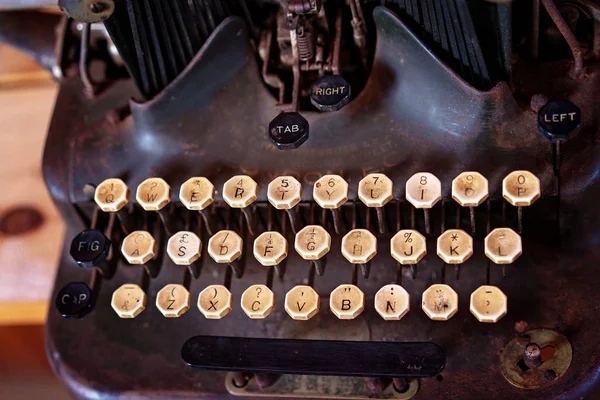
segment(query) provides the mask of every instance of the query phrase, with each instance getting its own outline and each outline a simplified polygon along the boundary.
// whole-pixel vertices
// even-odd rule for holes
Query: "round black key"
[[[308,121],[297,112],[282,112],[272,120],[269,125],[269,139],[275,146],[282,150],[295,149],[304,143],[309,138],[309,126]]]
[[[101,231],[95,230],[84,230],[77,235],[73,240],[71,244],[70,253],[80,267],[93,267],[98,265],[104,261],[108,255],[110,247],[110,241]]]
[[[58,292],[55,303],[57,309],[63,317],[76,319],[81,318],[87,314],[93,309],[94,303],[93,293],[87,284],[83,282],[72,282],[65,286]]]
[[[349,84],[340,75],[332,75],[328,76],[324,76],[314,83],[311,89],[311,104],[321,111],[337,111],[349,102],[351,89]]]
[[[546,104],[538,111],[538,130],[551,141],[560,141],[567,140],[570,134],[581,125],[581,110],[574,104],[567,100],[561,99],[550,101]]]

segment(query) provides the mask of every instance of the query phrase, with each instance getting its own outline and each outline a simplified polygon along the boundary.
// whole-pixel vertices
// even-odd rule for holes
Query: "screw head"
[[[558,141],[567,140],[570,134],[580,126],[581,120],[581,111],[576,105],[569,101],[564,99],[548,101],[538,112],[538,130],[551,141]]]
[[[303,116],[296,112],[283,112],[277,116],[270,122],[268,131],[269,139],[276,147],[282,150],[286,150],[295,149],[301,146],[309,137],[309,126],[308,122]]]
[[[311,89],[311,95],[310,97],[312,105],[321,111],[337,111],[347,104],[350,100],[351,87],[345,79],[338,75],[331,75],[327,76],[324,76],[314,83]]]

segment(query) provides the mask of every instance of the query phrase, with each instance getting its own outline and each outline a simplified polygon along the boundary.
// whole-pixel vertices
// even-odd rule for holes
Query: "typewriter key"
[[[134,318],[142,312],[145,308],[147,299],[144,291],[136,284],[124,284],[114,291],[111,300],[111,306],[120,318]]]
[[[120,221],[122,227],[126,234],[130,233],[133,225],[130,217],[125,208],[129,201],[130,191],[126,184],[120,179],[112,178],[105,180],[96,187],[94,199],[99,208],[105,212],[115,212]]]
[[[134,231],[123,240],[121,250],[123,255],[130,264],[144,264],[153,258],[156,254],[158,249],[158,244],[149,232],[143,231]]]
[[[332,291],[330,297],[330,309],[335,316],[340,319],[354,319],[360,315],[363,312],[365,304],[364,294],[357,286],[349,284],[342,284]]]
[[[233,208],[239,208],[243,213],[247,223],[249,233],[254,236],[254,227],[252,215],[252,210],[248,209],[257,198],[258,194],[258,185],[252,178],[246,175],[237,175],[226,181],[223,187],[223,198],[228,205]]]
[[[82,282],[71,282],[63,287],[56,296],[55,305],[58,311],[63,317],[77,319],[82,318],[92,310],[94,306],[94,299],[92,291],[86,283]]]
[[[312,287],[303,285],[298,285],[291,289],[285,296],[285,310],[293,320],[308,320],[318,313],[320,308],[320,298],[317,292]]]
[[[234,271],[237,278],[241,278],[243,273],[242,268],[238,260],[242,254],[243,246],[243,240],[236,232],[229,230],[221,230],[210,238],[208,244],[208,253],[215,262],[222,264],[228,264]]]
[[[351,87],[342,76],[336,75],[328,75],[322,77],[312,85],[310,98],[312,105],[320,111],[338,111],[350,101]]]
[[[430,319],[440,321],[445,321],[450,319],[458,310],[458,295],[450,286],[443,284],[435,284],[426,289],[422,296],[422,309]]]
[[[293,176],[280,176],[269,183],[267,194],[269,202],[278,210],[285,210],[289,218],[293,233],[296,234],[299,228],[299,221],[296,210],[293,208],[301,201],[302,195],[302,186]]]
[[[424,172],[420,172],[415,174],[406,182],[405,191],[406,198],[415,208],[424,210],[425,227],[425,231],[428,235],[431,229],[430,214],[430,210],[437,202],[441,200],[441,183],[437,177],[430,173]]]
[[[332,210],[335,231],[338,235],[342,230],[342,216],[339,208],[348,200],[348,184],[340,175],[324,175],[315,182],[313,189],[313,199],[323,208]]]
[[[561,142],[566,141],[571,133],[579,127],[581,123],[581,111],[576,105],[569,101],[564,99],[548,101],[538,112],[538,119],[537,126],[540,133],[541,133],[552,142],[554,157],[554,174],[558,176],[561,161],[560,152],[560,148]]]
[[[288,252],[288,244],[286,239],[278,232],[264,232],[255,239],[253,249],[254,256],[262,266],[273,266],[278,276],[282,277],[279,265],[287,256]]]
[[[298,232],[295,237],[295,242],[294,246],[297,252],[303,259],[313,261],[317,272],[321,277],[324,273],[324,260],[321,259],[329,252],[331,245],[331,237],[327,231],[323,227],[316,225],[308,225]]]
[[[458,229],[451,229],[446,231],[437,238],[437,255],[448,264],[461,264],[468,260],[473,254],[473,241],[472,237],[462,230]]]
[[[463,172],[452,181],[452,198],[463,207],[469,207],[471,229],[472,233],[476,233],[475,208],[482,204],[488,197],[488,181],[484,176],[477,172]]]
[[[99,265],[106,260],[110,250],[111,241],[100,231],[93,229],[86,229],[78,234],[71,243],[70,250],[70,254],[80,267],[94,267]]]
[[[517,207],[518,215],[518,233],[521,234],[522,230],[522,206],[531,206],[541,195],[541,188],[539,179],[535,175],[528,171],[513,171],[504,178],[502,186],[503,196],[510,204]]]
[[[470,311],[480,322],[489,323],[496,323],[507,314],[507,296],[497,287],[484,285],[475,290],[471,295],[470,300]]]
[[[278,148],[282,150],[291,150],[299,147],[309,138],[309,123],[302,115],[296,112],[282,112],[271,121],[268,128],[268,136],[270,141]]]
[[[385,216],[383,207],[392,199],[394,190],[393,183],[386,175],[379,173],[372,173],[363,178],[359,183],[358,190],[358,195],[360,199],[366,206],[375,208],[377,215],[379,233],[385,233]]]
[[[343,238],[341,246],[343,256],[350,262],[361,266],[361,270],[364,278],[368,278],[369,274],[369,267],[367,264],[377,253],[377,239],[371,232],[365,229],[355,229],[347,233]]]
[[[251,286],[243,292],[241,299],[241,305],[243,310],[250,319],[262,319],[268,316],[273,310],[275,306],[275,294],[266,286],[261,284],[257,284]]]
[[[227,315],[232,309],[232,295],[226,287],[221,285],[209,285],[203,290],[199,294],[197,306],[206,319],[220,319]]]
[[[202,249],[202,243],[199,237],[195,233],[186,231],[179,231],[168,240],[167,249],[167,254],[176,265],[189,265],[200,258]]]
[[[156,306],[163,315],[167,318],[175,318],[179,317],[189,310],[190,306],[190,294],[184,286],[177,284],[168,284],[157,293],[156,302]]]
[[[485,237],[485,255],[496,264],[512,264],[522,253],[522,244],[520,236],[510,228],[496,228]]]
[[[177,229],[176,225],[172,218],[166,212],[165,207],[169,204],[171,195],[171,187],[161,178],[152,177],[145,180],[138,186],[136,194],[136,200],[145,211],[156,211],[159,216],[168,235],[172,235]]]
[[[410,311],[410,296],[406,290],[402,286],[394,284],[390,284],[382,287],[376,294],[374,300],[375,308],[379,315],[385,320],[399,320]]]
[[[210,222],[210,215],[205,209],[213,203],[215,190],[214,186],[207,178],[201,177],[192,177],[182,184],[179,194],[180,202],[189,210],[197,210],[200,214],[203,220],[209,235],[212,235],[212,228]]]
[[[415,230],[408,230],[400,230],[397,234],[393,236],[390,242],[390,249],[392,257],[399,263],[403,265],[413,265],[418,263],[427,254],[425,237]]]

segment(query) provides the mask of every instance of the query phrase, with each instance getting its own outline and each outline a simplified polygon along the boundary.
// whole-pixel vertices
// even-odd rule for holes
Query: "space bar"
[[[428,377],[438,375],[445,366],[445,355],[443,349],[434,343],[426,342],[377,342],[280,339],[205,336],[196,336],[187,340],[180,353],[185,363],[191,367],[208,370],[239,371],[257,373],[345,376],[384,377]]]

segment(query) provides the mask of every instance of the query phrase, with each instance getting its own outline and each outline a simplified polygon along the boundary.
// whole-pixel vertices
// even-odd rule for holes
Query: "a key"
[[[167,212],[165,208],[170,202],[171,194],[171,187],[161,178],[153,177],[145,180],[138,186],[136,193],[136,200],[141,207],[146,211],[156,211],[159,216],[168,235],[171,235],[178,230],[177,225],[174,220],[174,216],[170,216]]]
[[[124,231],[127,235],[133,228],[131,219],[125,207],[129,203],[130,191],[128,187],[121,179],[115,178],[111,178],[105,180],[98,185],[95,190],[94,199],[99,208],[105,212],[115,212],[120,221]]]
[[[200,258],[202,249],[202,243],[199,237],[195,233],[187,231],[180,231],[175,234],[168,240],[167,247],[167,253],[170,259],[177,265],[189,265],[191,264]]]
[[[319,110],[323,112],[338,111],[350,101],[351,87],[349,83],[340,75],[326,75],[321,78],[312,85],[310,98],[311,104]]]
[[[125,319],[134,318],[140,314],[145,309],[147,298],[145,293],[137,284],[124,284],[114,291],[111,300],[111,306],[118,316]]]
[[[385,221],[384,206],[392,199],[394,188],[393,183],[386,175],[379,173],[372,173],[363,178],[359,183],[358,190],[358,195],[361,201],[368,207],[375,208],[378,223],[379,233],[385,233]]]
[[[156,255],[158,248],[158,244],[150,233],[146,231],[135,231],[126,236],[122,243],[121,250],[123,255],[129,264],[144,264],[151,260]]]
[[[441,200],[441,183],[437,177],[430,173],[426,172],[420,172],[415,174],[406,182],[405,191],[406,198],[415,208],[424,210],[425,227],[425,231],[428,235],[431,230],[431,226],[430,209],[434,207],[435,204]]]
[[[335,231],[338,235],[342,230],[342,226],[343,222],[340,208],[348,199],[348,184],[340,175],[325,175],[316,181],[313,187],[313,198],[322,208],[331,210],[332,212]]]
[[[93,229],[86,229],[78,234],[71,242],[70,250],[70,254],[80,267],[94,267],[98,266],[105,261],[109,253],[111,242],[101,231]]]
[[[322,227],[318,225],[308,225],[301,230],[296,234],[294,246],[297,252],[303,259],[312,261],[318,274],[321,276],[324,274],[324,262],[323,258],[329,251],[331,247],[331,237],[327,231]]]
[[[332,291],[330,295],[330,310],[338,319],[354,319],[360,315],[363,311],[365,306],[365,301],[364,294],[357,286],[350,284],[342,284]]]
[[[220,264],[227,264],[232,268],[235,273],[237,278],[241,278],[243,273],[242,267],[239,261],[243,250],[243,240],[236,232],[229,230],[221,230],[210,238],[208,244],[208,253],[214,261]]]
[[[241,305],[243,310],[250,319],[262,319],[267,317],[273,310],[275,306],[275,294],[266,286],[261,284],[257,284],[251,286],[243,292],[241,299]]]
[[[473,254],[473,241],[472,237],[462,230],[458,229],[451,229],[446,231],[439,236],[437,242],[437,255],[448,264],[461,264],[467,261]]]
[[[215,190],[214,186],[206,177],[192,177],[182,184],[180,188],[179,197],[181,203],[189,210],[197,210],[200,214],[203,220],[209,235],[212,235],[212,229],[210,215],[206,209],[213,203]]]
[[[297,320],[308,320],[318,313],[320,309],[320,298],[317,292],[312,287],[303,285],[298,285],[293,288],[286,294],[284,306],[285,310],[292,319]]]
[[[258,185],[252,178],[246,175],[237,175],[226,181],[223,187],[223,198],[230,207],[240,209],[246,220],[248,228],[248,232],[252,235],[254,235],[254,227],[253,214],[250,207],[258,197]]]
[[[63,287],[58,293],[55,300],[55,305],[57,310],[64,318],[73,319],[79,319],[83,317],[93,310],[94,304],[94,296],[92,291],[86,283],[82,282],[71,282]]]
[[[376,294],[374,300],[375,309],[384,320],[399,320],[410,311],[410,296],[406,290],[402,286],[395,284],[389,284],[382,287]]]
[[[254,256],[262,266],[272,266],[279,277],[282,277],[282,272],[279,266],[282,261],[287,257],[288,251],[288,244],[286,239],[278,232],[264,232],[255,239],[253,249]]]
[[[529,171],[521,170],[519,171],[514,171],[505,177],[502,184],[503,196],[510,204],[517,207],[518,215],[518,233],[522,234],[522,207],[532,205],[541,195],[541,187],[539,179]]]
[[[482,204],[488,197],[488,181],[484,176],[477,172],[470,171],[468,172],[464,172],[457,176],[452,182],[452,197],[461,207],[469,207],[471,230],[473,234],[476,232],[475,208]]]
[[[299,220],[295,206],[302,200],[302,186],[293,176],[279,176],[269,183],[267,192],[268,200],[277,210],[285,210],[289,218],[293,233],[296,234],[300,226]]]
[[[190,309],[190,293],[184,286],[177,284],[168,284],[157,293],[156,302],[156,306],[163,315],[167,318],[178,318]]]
[[[484,246],[485,244],[485,253],[488,258],[496,264],[512,264],[522,253],[522,242],[520,236],[510,228],[496,228],[486,236]]]
[[[458,295],[451,287],[445,284],[434,284],[423,292],[422,299],[422,308],[425,313],[430,319],[438,321],[445,321],[450,319],[458,310]]]
[[[365,229],[354,229],[349,232],[343,237],[341,247],[343,256],[352,264],[360,265],[363,277],[368,279],[369,273],[369,268],[368,264],[370,260],[374,258],[377,253],[377,239],[371,232]]]
[[[470,300],[470,311],[480,322],[489,323],[496,323],[507,314],[507,297],[497,286],[492,286],[484,285],[475,290],[471,295]]]
[[[222,285],[209,285],[199,294],[197,306],[201,313],[208,319],[220,319],[227,315],[232,309],[232,295],[228,289]]]

